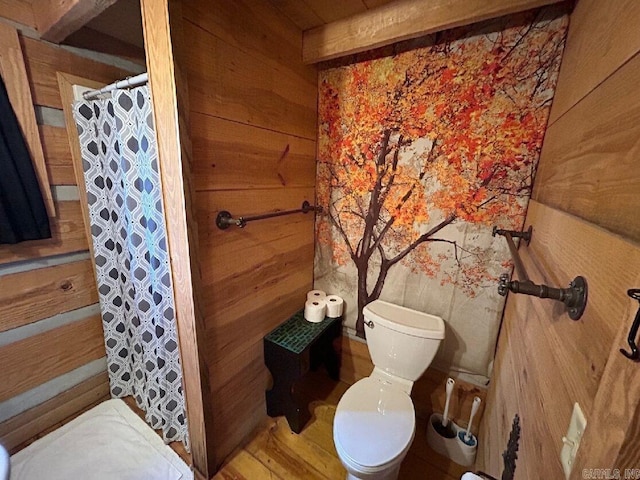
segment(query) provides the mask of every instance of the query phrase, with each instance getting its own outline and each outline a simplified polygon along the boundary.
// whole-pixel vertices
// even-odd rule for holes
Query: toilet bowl
[[[444,323],[441,318],[382,301],[377,299],[363,309],[367,331],[367,343],[374,366],[372,374],[351,386],[342,397],[336,409],[333,431],[334,442],[340,459],[347,472],[347,480],[393,480],[397,478],[401,463],[410,448],[415,432],[415,411],[410,395],[413,384],[425,371],[433,359],[444,336]]]
[[[340,459],[349,473],[347,479],[393,479],[397,477],[397,472],[412,442],[415,431],[415,416],[413,404],[409,396],[400,389],[389,386],[385,380],[372,375],[357,382],[341,398],[334,420],[334,442]]]

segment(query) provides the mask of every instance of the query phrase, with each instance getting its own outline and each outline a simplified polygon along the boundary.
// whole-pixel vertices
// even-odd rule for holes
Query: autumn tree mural
[[[521,227],[532,184],[552,98],[566,28],[536,12],[511,18],[505,27],[494,32],[495,23],[450,31],[438,36],[431,46],[323,71],[320,76],[319,161],[317,195],[327,214],[316,223],[319,243],[330,246],[335,264],[353,263],[357,271],[357,336],[365,337],[362,307],[380,296],[390,269],[400,264],[445,283],[454,282],[470,296],[489,276],[482,249],[464,246],[447,235],[449,226],[462,222],[484,226]],[[454,259],[456,274],[442,270],[445,259]]]

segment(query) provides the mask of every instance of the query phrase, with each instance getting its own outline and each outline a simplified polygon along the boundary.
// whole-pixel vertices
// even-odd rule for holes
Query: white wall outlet
[[[562,437],[563,446],[560,454],[561,464],[562,464],[566,479],[568,479],[572,470],[581,439],[586,428],[587,422],[585,417],[578,403],[574,403],[574,406],[570,422],[566,436]]]

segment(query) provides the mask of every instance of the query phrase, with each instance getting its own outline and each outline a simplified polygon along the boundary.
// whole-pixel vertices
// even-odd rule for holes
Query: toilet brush
[[[475,415],[478,411],[481,400],[480,398],[476,396],[473,402],[470,416],[468,425],[466,431],[462,431],[462,430],[458,432],[458,438],[464,443],[469,446],[473,446],[477,443],[471,432],[472,423]]]
[[[449,408],[450,400],[453,390],[455,383],[454,379],[450,377],[447,379],[446,386],[446,398],[444,411],[441,422],[434,422],[434,428],[438,434],[446,438],[455,438],[455,432],[449,424],[448,412]]]

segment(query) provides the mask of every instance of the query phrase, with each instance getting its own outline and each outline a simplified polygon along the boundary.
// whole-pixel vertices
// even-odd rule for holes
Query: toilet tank
[[[380,300],[375,300],[364,307],[363,311],[366,324],[365,328],[368,348],[375,367],[397,377],[414,382],[424,373],[431,363],[445,334],[444,321],[439,317],[421,312]]]

